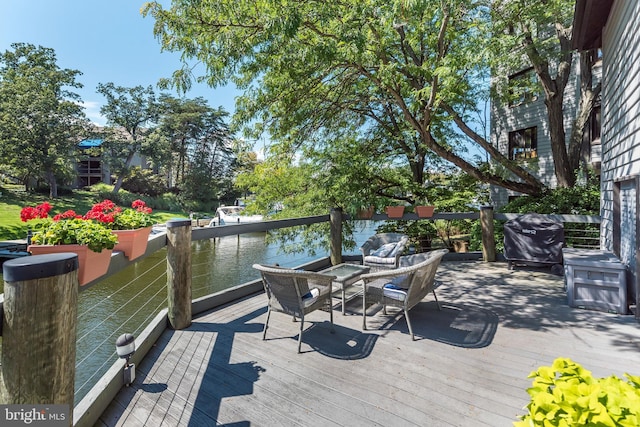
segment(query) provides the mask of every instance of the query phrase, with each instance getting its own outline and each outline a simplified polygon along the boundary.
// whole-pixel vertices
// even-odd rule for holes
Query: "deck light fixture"
[[[135,380],[135,364],[130,363],[130,358],[135,352],[135,337],[131,334],[122,334],[116,341],[116,350],[119,357],[126,359],[126,362],[124,370],[124,384],[128,386]]]

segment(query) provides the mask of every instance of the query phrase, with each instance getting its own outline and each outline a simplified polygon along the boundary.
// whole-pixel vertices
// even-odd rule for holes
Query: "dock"
[[[212,310],[194,318],[191,327],[179,331],[165,330],[137,369],[136,380],[130,387],[123,387],[96,424],[100,426],[382,426],[511,426],[530,400],[526,390],[532,382],[526,377],[540,366],[549,365],[558,357],[569,357],[599,377],[640,373],[640,344],[638,324],[632,315],[621,315],[569,307],[562,277],[552,275],[548,269],[522,268],[508,270],[506,263],[443,262],[438,271],[438,298],[442,305],[441,312],[430,295],[410,312],[417,340],[411,341],[404,317],[392,308],[386,316],[378,305],[367,308],[369,330],[362,332],[361,299],[357,298],[348,303],[343,317],[338,299],[334,308],[335,333],[331,334],[328,312],[316,311],[306,319],[301,355],[296,353],[298,326],[289,316],[273,312],[266,342],[261,339],[266,313],[266,296],[260,293]]]

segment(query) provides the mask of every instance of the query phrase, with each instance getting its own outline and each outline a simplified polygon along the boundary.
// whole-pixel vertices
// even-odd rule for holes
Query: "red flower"
[[[118,207],[110,200],[106,199],[99,203],[94,204],[90,210],[84,215],[83,219],[91,219],[103,223],[113,223],[116,216],[122,212],[122,208]]]
[[[28,206],[23,208],[20,213],[21,221],[25,222],[32,219],[43,219],[48,217],[48,214],[53,207],[47,202],[45,202],[40,205],[33,207]]]
[[[67,219],[82,218],[82,216],[75,213],[76,212],[72,210],[68,210],[60,214],[55,215],[53,218],[54,221],[58,221]]]
[[[146,203],[142,200],[138,199],[132,202],[132,208],[136,209],[137,211],[149,214],[152,213],[152,209],[146,206]]]

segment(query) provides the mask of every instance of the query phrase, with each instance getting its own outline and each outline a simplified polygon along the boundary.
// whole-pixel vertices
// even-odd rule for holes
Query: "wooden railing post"
[[[483,262],[495,262],[496,256],[496,246],[494,230],[494,212],[492,206],[482,206],[480,212],[480,220],[482,232],[482,242]]]
[[[5,262],[3,268],[4,290],[2,352],[2,376],[0,382],[0,393],[3,404],[45,404],[68,405],[69,426],[73,424],[71,419],[73,414],[75,373],[78,284],[78,256],[73,253],[58,253],[17,258]]]
[[[167,276],[168,298],[168,317],[171,327],[178,330],[186,328],[191,325],[192,318],[191,301],[192,297],[191,280],[191,220],[172,220],[167,222]]]
[[[342,263],[342,212],[341,208],[332,208],[330,211],[330,257],[332,266]]]

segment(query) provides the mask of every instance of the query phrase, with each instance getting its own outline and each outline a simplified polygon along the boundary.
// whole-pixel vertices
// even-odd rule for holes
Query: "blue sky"
[[[55,49],[59,67],[80,70],[83,74],[77,79],[85,86],[78,91],[85,104],[85,113],[94,122],[104,125],[105,121],[99,114],[100,106],[104,104],[104,98],[95,91],[98,83],[112,82],[117,85],[129,87],[153,85],[156,92],[161,93],[155,86],[160,77],[170,77],[172,72],[180,67],[179,53],[161,52],[159,43],[153,36],[153,17],[143,18],[139,12],[144,0],[0,0],[0,51],[5,52],[14,42],[23,42]],[[202,84],[195,84],[185,96],[191,99],[201,95],[213,107],[222,107],[232,115],[234,108],[234,98],[239,92],[232,86],[214,89]]]

